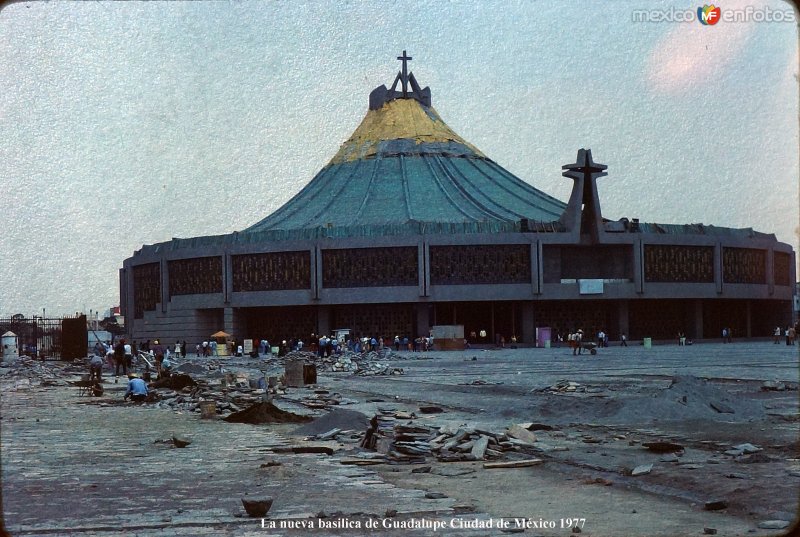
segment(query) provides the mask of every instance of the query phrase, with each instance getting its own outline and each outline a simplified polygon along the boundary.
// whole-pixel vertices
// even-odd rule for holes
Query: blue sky
[[[403,48],[413,57],[411,68],[422,85],[431,86],[434,106],[449,126],[495,161],[543,191],[566,201],[572,182],[560,176],[560,165],[573,161],[577,149],[588,146],[609,169],[599,188],[604,216],[668,223],[702,223],[774,232],[781,241],[797,245],[798,212],[797,25],[777,22],[725,23],[633,22],[633,9],[695,11],[698,4],[650,1],[516,2],[97,2],[19,2],[0,10],[0,176],[1,280],[0,314],[102,310],[118,303],[118,268],[141,245],[181,237],[226,233],[252,225],[288,200],[323,167],[364,117],[370,89],[393,80]],[[723,10],[764,9],[761,3],[733,0],[720,4]],[[792,11],[788,3],[766,2],[771,10]]]

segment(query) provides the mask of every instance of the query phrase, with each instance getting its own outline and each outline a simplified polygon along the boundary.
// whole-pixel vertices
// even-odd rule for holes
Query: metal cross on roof
[[[407,65],[408,60],[409,62],[413,58],[407,55],[406,50],[404,50],[402,56],[396,58],[402,61],[402,73],[401,77],[402,89],[402,93],[403,97],[407,97],[408,76]]]

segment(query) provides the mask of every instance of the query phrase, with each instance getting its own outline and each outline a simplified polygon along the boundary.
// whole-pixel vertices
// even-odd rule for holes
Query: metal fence
[[[10,331],[18,337],[20,355],[26,355],[41,360],[70,360],[86,356],[88,340],[85,314],[72,317],[54,318],[37,317],[27,318],[21,315],[16,315],[9,318],[0,318],[0,335]]]

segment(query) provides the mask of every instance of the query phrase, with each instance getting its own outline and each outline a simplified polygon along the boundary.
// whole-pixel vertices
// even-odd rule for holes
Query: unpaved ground
[[[795,517],[799,486],[797,391],[761,392],[762,380],[797,381],[797,353],[793,347],[757,343],[644,349],[603,349],[599,357],[575,359],[564,348],[431,354],[429,360],[403,361],[404,376],[356,377],[346,374],[320,374],[320,384],[357,402],[346,407],[370,415],[379,408],[413,412],[423,403],[439,404],[445,412],[412,420],[434,426],[465,426],[500,431],[512,423],[536,422],[553,428],[537,432],[536,450],[525,455],[543,458],[544,464],[527,468],[486,470],[479,462],[439,463],[429,458],[429,473],[411,473],[422,465],[341,466],[340,461],[356,452],[356,435],[325,443],[336,450],[333,456],[274,453],[274,448],[308,444],[292,433],[296,425],[257,426],[200,420],[197,414],[133,405],[101,405],[121,398],[121,385],[109,385],[102,401],[79,398],[73,388],[43,385],[2,392],[2,468],[5,523],[15,535],[425,535],[503,535],[497,528],[450,528],[452,520],[484,524],[505,517],[529,519],[526,535],[569,535],[567,519],[581,519],[582,533],[590,535],[701,535],[706,527],[722,535],[764,535],[780,533],[756,528],[760,521]],[[323,512],[328,520],[360,521],[362,528],[278,530],[262,529],[260,521],[244,518],[239,498],[261,494],[275,496],[271,520],[310,521]],[[382,521],[389,510],[399,511],[391,520],[438,520],[448,525],[443,529],[363,529],[368,520]],[[643,442],[666,439],[686,447],[671,463],[642,447]],[[710,378],[708,384],[692,384],[682,392],[666,390],[675,374]],[[542,390],[565,378],[580,384],[586,391],[559,393]],[[754,455],[730,456],[723,452],[746,441],[763,449]],[[166,441],[174,434],[188,435],[195,441],[186,449],[175,449]],[[707,398],[722,399],[734,413],[707,412]],[[632,467],[653,462],[651,473],[636,477],[627,475]],[[704,511],[704,502],[723,499],[729,506],[721,511]],[[289,390],[287,398],[301,399],[310,389]],[[444,493],[443,499],[425,499],[425,491]],[[675,393],[688,399],[672,407]],[[268,461],[281,462],[280,466],[260,467]],[[553,522],[557,528],[534,527]]]

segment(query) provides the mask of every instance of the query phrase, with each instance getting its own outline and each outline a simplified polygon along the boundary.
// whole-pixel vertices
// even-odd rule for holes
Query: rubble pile
[[[546,391],[558,393],[573,392],[583,393],[586,391],[585,387],[574,381],[560,380],[555,384],[551,386],[544,389]]]
[[[200,406],[201,402],[215,401],[216,414],[221,414],[223,418],[231,413],[235,413],[263,400],[265,390],[249,388],[249,383],[245,386],[243,382],[236,383],[231,386],[220,389],[213,389],[205,380],[196,380],[194,386],[188,385],[177,390],[169,387],[156,388],[152,389],[154,403],[157,408],[166,408],[177,411],[200,412]]]
[[[315,353],[302,351],[293,351],[278,359],[280,364],[296,358],[302,360],[306,363],[315,365],[319,371],[338,372],[349,372],[355,374],[367,376],[372,375],[401,375],[405,372],[400,368],[390,366],[384,362],[411,359],[411,357],[393,352],[389,348],[385,348],[380,351],[372,351],[364,353],[357,353],[346,351],[332,356],[322,357]]]
[[[22,356],[13,362],[0,362],[0,382],[3,386],[3,391],[10,391],[23,390],[41,386],[64,386],[69,385],[68,379],[72,379],[77,375],[85,374],[88,370],[88,366],[77,365],[73,363],[59,362],[43,362],[27,356]]]
[[[405,463],[424,463],[427,457],[434,457],[441,462],[496,460],[503,459],[507,452],[517,451],[525,447],[533,447],[536,438],[530,433],[523,439],[514,438],[511,431],[500,433],[464,427],[453,431],[407,422],[400,422],[391,411],[382,411],[373,417],[361,443],[361,447],[372,450],[384,455],[387,461]]]
[[[316,409],[329,409],[336,406],[351,404],[355,403],[356,401],[342,397],[340,393],[331,393],[327,390],[323,389],[315,389],[314,393],[295,400],[295,402],[299,403],[309,408]]]

